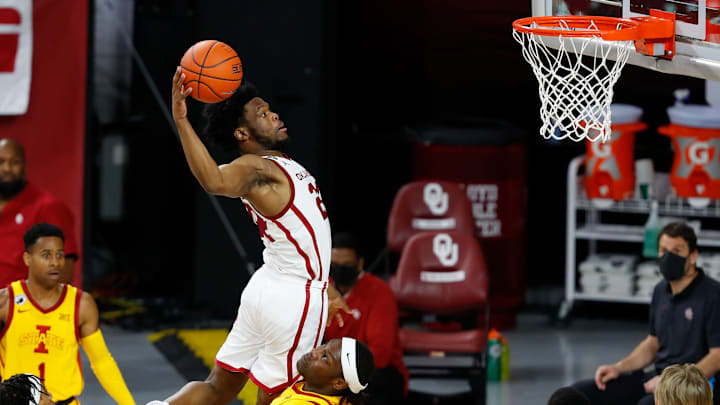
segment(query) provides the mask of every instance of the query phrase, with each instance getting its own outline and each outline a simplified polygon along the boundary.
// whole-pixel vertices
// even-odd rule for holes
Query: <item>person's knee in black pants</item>
[[[637,405],[655,405],[655,401],[654,396],[653,394],[650,394],[646,395],[638,401]]]
[[[584,394],[590,401],[591,405],[635,405],[647,395],[643,386],[644,376],[641,371],[636,373],[622,375],[615,379],[607,382],[605,390],[600,390],[593,379],[583,380],[574,384],[573,387]]]

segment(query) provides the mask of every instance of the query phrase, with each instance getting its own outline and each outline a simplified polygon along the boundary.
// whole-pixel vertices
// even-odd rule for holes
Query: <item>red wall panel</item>
[[[28,112],[20,116],[0,116],[0,137],[13,137],[25,146],[27,157],[27,176],[30,181],[47,190],[66,203],[74,214],[76,242],[82,247],[83,197],[85,133],[88,14],[88,0],[33,0],[33,49],[31,93]],[[76,271],[76,286],[78,284],[80,272]]]

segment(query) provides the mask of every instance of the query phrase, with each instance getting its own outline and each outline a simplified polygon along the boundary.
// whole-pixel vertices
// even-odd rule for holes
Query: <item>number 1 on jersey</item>
[[[44,362],[39,364],[39,378],[42,380],[46,379],[45,378],[45,364]]]

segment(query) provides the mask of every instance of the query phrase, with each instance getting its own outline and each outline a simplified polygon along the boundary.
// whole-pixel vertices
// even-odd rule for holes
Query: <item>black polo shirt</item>
[[[671,364],[697,363],[708,354],[709,348],[720,347],[720,283],[706,276],[701,268],[697,268],[698,276],[681,292],[673,297],[669,283],[665,280],[658,283],[654,290],[650,310],[650,335],[658,337],[659,345],[655,366],[658,373]]]

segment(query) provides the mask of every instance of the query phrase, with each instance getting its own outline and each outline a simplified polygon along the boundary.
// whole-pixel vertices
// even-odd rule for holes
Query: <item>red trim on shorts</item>
[[[293,179],[285,169],[279,163],[272,159],[266,159],[276,165],[280,168],[287,178],[290,186],[291,193],[290,198],[287,204],[280,213],[273,216],[268,216],[262,215],[271,220],[275,220],[281,217],[293,206],[294,202],[295,192]]]
[[[324,302],[325,292],[327,288],[327,282],[326,282],[323,287],[321,294],[321,308],[320,321],[317,332],[313,348],[316,348],[319,340],[320,332],[322,330],[322,326],[324,313]]]
[[[283,226],[280,221],[273,221],[278,227],[278,228],[284,232],[287,238],[296,248],[298,252],[304,259],[306,264],[306,268],[309,274],[311,280],[315,278],[315,274],[313,270],[308,256],[302,249],[299,244],[292,236],[288,229]]]
[[[76,289],[76,294],[74,314],[74,319],[76,338],[77,342],[79,342],[81,337],[80,334],[79,325],[80,303],[82,296],[82,290],[78,289]]]
[[[60,297],[56,303],[51,307],[47,309],[44,309],[35,301],[30,293],[25,280],[21,280],[21,285],[29,300],[41,313],[46,314],[51,312],[58,308],[63,303],[67,293],[68,286],[65,284],[63,284],[63,290]]]
[[[221,361],[216,358],[214,362],[218,366],[226,370],[226,371],[235,372],[247,373],[249,369],[243,368],[235,368]]]
[[[270,395],[288,387],[292,382],[286,382],[274,387],[268,387],[256,378],[252,373],[252,372],[245,368],[236,368],[229,365],[215,358],[215,364],[220,367],[230,372],[238,372],[246,374],[252,382],[264,391]],[[294,379],[297,380],[299,376]]]
[[[288,387],[293,384],[299,379],[300,375],[296,376],[293,380],[283,383],[271,388],[266,386],[261,382],[253,375],[251,371],[247,373],[251,381],[269,395],[273,395],[274,394],[282,391]]]
[[[333,405],[331,402],[322,396],[299,389],[296,385],[293,385],[292,389],[298,394],[307,396],[320,399],[322,400],[329,405]]]
[[[14,308],[15,303],[14,302],[15,297],[13,289],[11,284],[8,284],[6,287],[8,291],[8,298],[9,302],[8,311],[8,316],[7,320],[3,329],[0,333],[0,340],[4,337],[6,333],[9,329],[13,318]],[[3,366],[4,368],[4,363]]]
[[[308,231],[311,236],[318,261],[319,265],[319,274],[318,281],[322,281],[323,272],[322,261],[320,256],[317,242],[315,234],[313,229],[309,222],[299,209],[293,205],[292,210],[302,222]]]
[[[310,302],[310,292],[311,280],[308,280],[305,287],[306,295],[304,307],[303,312],[298,329],[294,339],[293,344],[291,348],[288,353],[287,362],[287,367],[288,383],[290,383],[294,380],[292,376],[293,363],[293,356],[296,349],[299,343],[300,338],[303,331],[304,326],[308,311]]]

